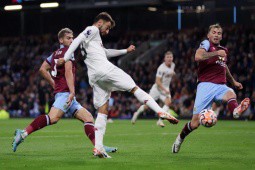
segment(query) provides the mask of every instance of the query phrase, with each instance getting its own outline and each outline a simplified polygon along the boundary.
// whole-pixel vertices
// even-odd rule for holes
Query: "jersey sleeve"
[[[156,77],[162,78],[164,74],[164,71],[161,66],[157,69]]]
[[[201,42],[199,48],[206,49],[204,50],[208,51],[210,47],[210,42],[207,40],[205,40]]]
[[[99,29],[97,27],[93,26],[90,26],[86,28],[81,34],[85,35],[84,36],[84,40],[86,44],[87,43],[98,33]]]
[[[127,50],[125,49],[120,50],[110,49],[104,49],[107,57],[109,58],[118,56],[123,55],[127,53]]]
[[[50,65],[51,65],[51,62],[53,54],[52,54],[48,57],[47,57],[45,61]]]

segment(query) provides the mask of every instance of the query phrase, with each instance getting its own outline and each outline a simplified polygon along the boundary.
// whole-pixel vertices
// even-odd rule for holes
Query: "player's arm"
[[[242,84],[236,81],[230,72],[229,68],[228,67],[227,65],[226,68],[226,76],[228,81],[234,86],[238,89],[243,89],[243,88]]]
[[[82,42],[88,43],[97,33],[99,30],[97,28],[93,27],[87,27],[83,32],[79,34],[79,36],[75,38],[69,47],[64,56],[64,58],[61,58],[59,59],[57,64],[60,65],[64,64],[64,63],[72,58],[72,55],[74,52]]]
[[[72,68],[72,63],[71,61],[67,61],[65,64],[65,76],[67,83],[70,93],[69,97],[67,101],[67,102],[68,107],[71,103],[75,95],[74,79]]]
[[[167,94],[169,94],[169,91],[166,89],[165,88],[162,83],[162,78],[160,77],[156,77],[156,83],[160,89],[166,93]]]
[[[78,47],[84,40],[85,39],[85,35],[82,33],[80,33],[78,37],[75,38],[69,47],[64,56],[64,60],[65,62],[71,59],[72,57],[72,55],[74,52]],[[60,60],[60,59],[57,61],[62,61],[63,59]]]
[[[53,88],[53,90],[55,85],[54,81],[51,76],[49,72],[51,68],[50,64],[45,61],[44,61],[39,70],[40,73],[46,80]]]
[[[209,59],[215,56],[219,56],[226,57],[227,54],[226,53],[224,50],[212,51],[214,52],[208,52],[208,51],[210,47],[210,42],[208,40],[204,40],[203,43],[202,41],[199,47],[196,51],[195,57],[195,61],[201,61]]]
[[[135,46],[134,45],[130,45],[127,49],[118,50],[112,49],[104,49],[107,57],[109,58],[118,56],[126,54],[135,50]]]

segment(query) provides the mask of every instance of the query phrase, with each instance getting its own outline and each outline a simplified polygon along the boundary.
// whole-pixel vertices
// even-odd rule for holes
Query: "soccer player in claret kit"
[[[80,46],[82,52],[84,56],[84,61],[87,66],[88,70],[89,82],[93,89],[93,97],[94,107],[98,110],[98,114],[95,123],[95,147],[93,151],[94,155],[103,158],[111,158],[105,151],[103,147],[103,138],[106,130],[106,126],[108,111],[108,101],[110,97],[112,91],[127,91],[132,93],[141,103],[145,104],[158,114],[161,118],[166,119],[171,123],[175,124],[178,123],[178,120],[165,111],[157,104],[153,98],[137,86],[131,77],[122,70],[111,63],[106,57],[112,57],[122,55],[135,50],[135,47],[132,45],[125,49],[121,50],[105,49],[103,46],[100,34],[104,36],[108,34],[110,29],[114,27],[115,23],[111,16],[107,12],[102,12],[96,17],[92,26],[88,26],[77,38],[76,37],[66,53],[64,59],[60,59],[57,64],[62,64],[67,61],[71,59],[71,54]]]
[[[226,102],[229,110],[233,115],[233,117],[237,119],[248,108],[250,103],[250,99],[246,98],[238,105],[235,92],[230,87],[226,86],[227,79],[233,86],[239,90],[243,88],[241,83],[237,82],[232,76],[226,63],[229,58],[227,49],[219,44],[222,39],[222,35],[223,31],[221,26],[218,24],[210,25],[207,36],[208,40],[201,41],[200,47],[196,50],[195,59],[198,63],[198,81],[196,97],[193,112],[193,116],[191,121],[185,124],[185,125],[181,132],[177,137],[172,147],[172,153],[178,153],[183,142],[186,136],[193,131],[199,127],[199,120],[200,112],[204,109],[209,109],[214,101],[219,102]]]
[[[175,63],[173,63],[173,54],[171,51],[167,51],[164,56],[164,62],[158,67],[156,75],[156,79],[155,83],[150,90],[149,96],[150,94],[154,100],[158,100],[159,99],[164,103],[163,110],[167,112],[169,111],[169,107],[171,103],[171,98],[170,89],[169,89],[172,78],[175,74],[174,70],[175,68]],[[145,105],[141,105],[138,110],[134,113],[132,118],[131,121],[132,124],[136,124],[135,123],[140,114],[148,109],[149,108]],[[157,120],[157,125],[161,127],[165,127],[165,126],[161,118],[159,118],[158,122]]]
[[[65,113],[71,114],[76,118],[84,123],[84,132],[94,145],[95,143],[95,137],[94,120],[90,112],[89,112],[78,103],[75,98],[75,80],[76,64],[72,53],[72,59],[65,63],[65,65],[59,66],[56,65],[59,58],[63,58],[68,48],[73,40],[73,32],[68,28],[64,28],[58,33],[58,37],[60,45],[60,48],[56,51],[44,61],[40,69],[40,72],[44,78],[48,81],[51,86],[53,87],[55,96],[55,101],[52,106],[48,115],[42,115],[38,117],[29,125],[23,130],[19,129],[16,130],[12,146],[13,151],[15,152],[19,144],[23,142],[26,137],[32,133],[45,127],[51,125],[56,124]],[[114,152],[118,149],[104,146],[104,149],[108,152]],[[49,71],[51,70],[51,76]]]

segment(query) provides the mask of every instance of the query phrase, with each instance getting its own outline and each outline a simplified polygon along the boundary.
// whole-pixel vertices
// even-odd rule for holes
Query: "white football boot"
[[[184,140],[180,138],[180,134],[179,134],[176,139],[172,146],[172,153],[178,153],[180,149],[181,145],[182,144]]]

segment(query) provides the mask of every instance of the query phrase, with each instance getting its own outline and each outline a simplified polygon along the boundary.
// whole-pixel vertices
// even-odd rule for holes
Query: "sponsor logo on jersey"
[[[223,57],[219,56],[217,62],[216,60],[216,64],[218,64],[222,66],[222,67],[226,67],[225,58],[226,57]]]

